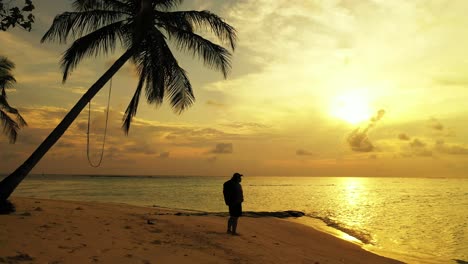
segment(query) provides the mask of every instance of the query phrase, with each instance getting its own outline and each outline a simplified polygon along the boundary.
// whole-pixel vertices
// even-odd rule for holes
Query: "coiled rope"
[[[104,151],[106,139],[108,124],[109,110],[110,106],[110,102],[112,86],[112,79],[110,79],[108,98],[106,115],[105,122],[104,134],[102,143],[102,147],[100,156],[99,160],[97,164],[95,164],[91,161],[90,154],[90,138],[91,108],[91,100],[89,101],[88,114],[87,136],[87,156],[88,162],[92,167],[96,168],[100,166],[102,162],[104,154]]]

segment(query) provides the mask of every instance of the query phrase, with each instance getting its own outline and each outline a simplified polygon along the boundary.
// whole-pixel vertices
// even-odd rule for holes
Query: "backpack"
[[[234,187],[231,180],[227,181],[223,184],[223,192],[225,204],[228,205],[232,204],[233,200],[234,192]]]

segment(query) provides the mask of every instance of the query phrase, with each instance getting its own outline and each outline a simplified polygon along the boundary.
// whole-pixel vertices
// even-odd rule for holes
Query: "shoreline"
[[[239,230],[241,236],[232,236],[225,233],[225,217],[213,216],[206,214],[195,216],[185,213],[189,211],[152,207],[142,207],[125,204],[53,200],[17,197],[13,197],[12,201],[16,207],[16,213],[9,215],[0,215],[0,262],[17,263],[24,261],[31,263],[115,263],[124,261],[130,263],[317,263],[403,263],[399,261],[377,255],[354,244],[308,226],[291,221],[272,217],[242,217],[239,221]]]

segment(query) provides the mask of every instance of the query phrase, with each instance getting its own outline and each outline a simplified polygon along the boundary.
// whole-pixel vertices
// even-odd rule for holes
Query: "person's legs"
[[[232,235],[238,235],[236,231],[238,222],[238,217],[232,217],[233,221],[232,219]]]
[[[232,233],[233,227],[233,218],[231,215],[228,220],[227,231],[227,233]]]

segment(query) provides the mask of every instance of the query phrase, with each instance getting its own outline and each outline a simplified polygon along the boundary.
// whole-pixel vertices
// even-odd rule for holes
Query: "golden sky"
[[[468,51],[468,1],[462,0],[322,0],[305,1],[301,0],[187,0],[181,9],[212,10],[237,29],[239,37],[238,47],[234,55],[232,72],[226,81],[220,73],[205,68],[197,59],[182,53],[175,53],[191,78],[197,100],[195,105],[181,115],[174,114],[167,105],[156,108],[141,100],[137,117],[127,137],[120,128],[122,116],[137,84],[132,65],[127,65],[114,77],[108,136],[103,163],[99,169],[91,168],[86,162],[86,109],[66,133],[36,167],[34,173],[158,175],[230,175],[236,170],[248,175],[440,177],[466,177],[468,169]],[[9,102],[20,109],[29,126],[21,131],[16,145],[9,144],[5,136],[0,138],[0,173],[9,173],[22,163],[63,117],[85,91],[123,51],[117,50],[112,56],[86,60],[74,71],[66,84],[62,85],[58,59],[67,46],[39,42],[55,15],[70,9],[66,1],[36,0],[36,21],[32,33],[16,29],[0,33],[0,54],[8,57],[16,63],[15,75],[18,81],[16,88],[9,91]],[[98,158],[101,144],[108,85],[93,100],[91,145],[94,161]]]

